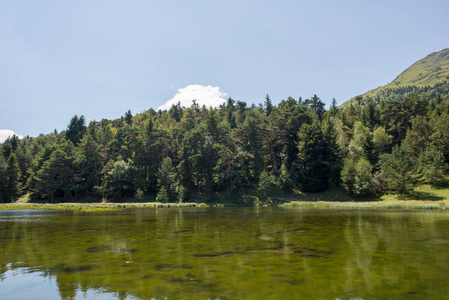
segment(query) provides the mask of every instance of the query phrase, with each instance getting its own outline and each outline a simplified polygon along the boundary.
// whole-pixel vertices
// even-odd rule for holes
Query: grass
[[[40,209],[82,211],[86,212],[109,211],[113,211],[128,208],[153,208],[160,207],[158,208],[175,207],[200,207],[209,206],[201,203],[149,203],[151,202],[145,203],[76,203],[19,203],[14,203],[0,204],[0,210],[11,210],[34,209]]]
[[[449,206],[449,187],[442,188],[434,187],[427,185],[420,185],[408,194],[387,194],[380,196],[360,199],[350,197],[346,195],[341,196],[342,190],[337,189],[319,193],[315,196],[304,197],[298,201],[293,201],[280,205],[283,207],[307,207],[324,208],[347,209],[414,209],[437,210],[446,210]]]
[[[378,197],[356,198],[347,195],[342,188],[336,188],[317,193],[302,193],[298,191],[286,192],[274,187],[267,192],[267,197],[263,198],[254,190],[248,190],[242,195],[234,195],[230,197],[225,194],[215,196],[209,199],[203,199],[197,202],[179,203],[164,203],[154,202],[154,197],[148,196],[138,199],[133,199],[133,202],[111,203],[101,203],[99,199],[87,198],[77,199],[81,202],[73,203],[31,203],[26,195],[14,203],[0,204],[0,210],[35,209],[67,210],[89,212],[118,210],[128,208],[155,208],[178,207],[219,207],[265,205],[276,205],[283,207],[323,208],[346,209],[411,209],[444,210],[449,207],[449,187],[433,187],[429,185],[420,185],[408,194],[386,194]]]
[[[449,200],[449,187],[433,187],[429,185],[421,185],[414,188],[410,193],[401,195],[402,194],[387,194],[383,195],[378,199],[385,201],[399,200],[416,201],[420,200],[427,201],[438,201]]]
[[[324,201],[312,202],[299,201],[282,204],[281,207],[291,207],[314,208],[321,208],[344,209],[355,209],[359,210],[370,209],[402,209],[425,210],[446,210],[449,206],[449,200],[441,201],[404,201],[393,200],[389,201],[360,202],[328,202]]]

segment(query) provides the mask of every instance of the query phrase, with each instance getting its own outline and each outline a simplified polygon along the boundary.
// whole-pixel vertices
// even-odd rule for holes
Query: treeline
[[[271,187],[291,191],[317,192],[342,185],[351,195],[360,196],[383,193],[390,190],[403,193],[409,191],[415,183],[444,184],[449,158],[449,101],[440,96],[431,101],[413,96],[406,97],[403,101],[383,101],[377,106],[370,100],[349,105],[341,111],[334,100],[327,111],[325,105],[316,95],[306,100],[289,98],[274,106],[268,95],[262,104],[249,106],[245,102],[229,99],[218,108],[201,107],[195,102],[187,108],[175,104],[167,111],[150,110],[133,116],[130,110],[118,120],[91,121],[87,126],[83,116],[74,116],[64,132],[20,139],[15,135],[0,145],[0,199],[5,202],[14,201],[26,193],[31,199],[51,201],[71,201],[84,197],[115,200],[153,195],[160,202],[186,201],[194,197],[211,197],[222,194],[233,195],[254,191],[264,198]]]

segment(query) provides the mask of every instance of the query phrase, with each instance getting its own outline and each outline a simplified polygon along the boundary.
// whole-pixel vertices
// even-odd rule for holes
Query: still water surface
[[[159,208],[155,209],[128,209],[117,212],[89,213],[50,211],[0,211],[0,299],[211,299],[449,299],[449,213],[442,212],[350,211],[268,208]]]

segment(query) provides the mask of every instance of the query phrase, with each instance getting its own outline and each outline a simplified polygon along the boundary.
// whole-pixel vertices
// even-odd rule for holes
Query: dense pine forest
[[[376,101],[360,99],[340,110],[334,100],[329,110],[316,95],[307,100],[288,98],[273,106],[268,94],[262,104],[248,106],[245,102],[229,99],[217,108],[200,107],[194,100],[190,108],[174,104],[168,112],[151,110],[133,116],[130,110],[119,119],[87,122],[83,116],[73,116],[65,131],[20,139],[15,135],[0,145],[0,199],[4,202],[12,202],[25,195],[34,201],[75,201],[86,198],[102,201],[129,201],[147,196],[161,202],[180,202],[195,199],[210,199],[219,195],[235,196],[251,193],[265,199],[268,190],[273,189],[287,193],[316,192],[342,187],[352,196],[361,197],[389,192],[407,193],[416,184],[446,185],[445,174],[449,161],[449,100],[439,95],[426,99],[411,94],[400,100]]]

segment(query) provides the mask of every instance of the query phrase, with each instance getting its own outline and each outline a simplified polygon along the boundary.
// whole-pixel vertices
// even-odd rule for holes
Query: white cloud
[[[14,134],[18,136],[19,138],[23,138],[23,136],[17,134],[13,131],[8,129],[0,129],[0,143],[3,143],[8,137],[12,137]]]
[[[217,107],[227,100],[224,100],[228,93],[221,92],[219,87],[214,87],[210,85],[206,86],[202,85],[189,85],[184,88],[178,89],[177,94],[173,98],[169,100],[164,104],[160,106],[157,110],[166,110],[170,109],[173,104],[180,102],[181,106],[188,107],[192,106],[192,101],[195,99],[200,107],[204,105],[207,107]]]

